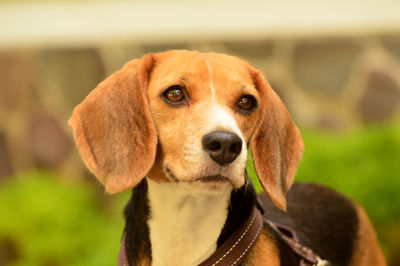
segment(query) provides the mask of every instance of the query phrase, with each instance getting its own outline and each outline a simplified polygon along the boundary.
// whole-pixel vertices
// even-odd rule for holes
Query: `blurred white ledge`
[[[289,38],[298,38],[382,34],[400,34],[400,1],[371,1],[367,0],[345,1],[333,1],[328,6],[327,1],[286,1],[278,2],[244,1],[240,3],[232,1],[178,2],[123,2],[43,3],[0,4],[0,48],[59,46],[90,46],[138,42],[139,43],[155,43],[182,42],[219,39],[227,40]]]

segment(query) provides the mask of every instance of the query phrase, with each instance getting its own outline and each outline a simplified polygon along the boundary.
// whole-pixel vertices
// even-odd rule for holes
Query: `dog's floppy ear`
[[[254,83],[260,94],[260,105],[261,111],[259,121],[250,141],[250,145],[253,157],[255,169],[261,184],[266,192],[277,207],[284,210],[286,209],[286,193],[292,184],[295,172],[303,151],[303,142],[299,131],[293,122],[286,108],[278,96],[272,89],[261,73],[257,70],[251,68],[250,70]]]
[[[104,185],[107,192],[114,193],[134,187],[147,174],[154,162],[156,153],[157,137],[156,130],[152,120],[147,95],[147,91],[149,76],[153,63],[153,55],[148,55],[139,60],[134,60],[129,62],[120,70],[114,73],[101,83],[88,95],[84,101],[75,108],[68,123],[73,134],[80,154],[87,167]]]

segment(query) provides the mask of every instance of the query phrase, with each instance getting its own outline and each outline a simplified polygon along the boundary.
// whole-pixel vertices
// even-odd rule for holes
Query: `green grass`
[[[0,183],[0,248],[10,244],[16,251],[17,258],[8,266],[65,265],[115,265],[117,257],[123,225],[122,210],[130,195],[129,191],[116,196],[101,195],[102,201],[92,186],[84,182],[67,182],[54,174],[36,171],[23,174]],[[392,244],[400,240],[398,227],[400,219],[400,127],[396,125],[381,125],[338,134],[308,130],[302,130],[306,149],[295,180],[300,181],[311,181],[327,185],[347,195],[363,205],[375,224],[384,247],[393,254],[399,251],[398,245]],[[251,179],[256,179],[249,165]],[[0,249],[0,264],[2,263]]]
[[[109,215],[101,209],[92,188],[82,183],[78,186],[65,184],[53,175],[41,172],[31,172],[18,177],[6,183],[2,183],[0,187],[0,240],[11,242],[17,250],[18,259],[9,266],[62,265],[114,265],[117,257],[123,225],[122,215],[120,213],[122,201],[116,198],[110,199],[118,210],[116,215]]]

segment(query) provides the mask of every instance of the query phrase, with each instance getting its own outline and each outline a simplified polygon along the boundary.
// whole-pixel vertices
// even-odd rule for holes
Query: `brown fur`
[[[295,172],[303,151],[303,142],[299,131],[293,122],[288,112],[279,98],[259,71],[252,70],[253,77],[260,94],[261,104],[261,118],[253,136],[252,137],[251,146],[255,168],[261,183],[264,189],[276,206],[282,209],[286,209],[286,200],[285,195],[292,184]]]
[[[142,255],[138,261],[139,261],[138,265],[145,266],[151,266],[151,258],[148,257],[148,254],[143,254],[145,255]]]
[[[244,266],[248,265],[249,266],[261,266],[265,265],[272,266],[280,266],[279,251],[275,242],[271,235],[267,234],[264,230],[260,235],[258,241],[254,246],[251,252],[244,262]]]
[[[69,124],[74,136],[81,156],[89,169],[104,185],[108,192],[115,193],[134,187],[148,172],[154,162],[157,142],[157,137],[148,105],[147,94],[148,73],[152,63],[151,55],[140,60],[134,60],[128,63],[119,71],[115,73],[98,85],[96,89],[91,92],[81,104],[76,107],[70,120]]]
[[[355,266],[382,266],[386,265],[386,263],[382,252],[378,244],[377,238],[373,227],[370,221],[363,208],[357,204],[354,205],[357,211],[357,215],[359,220],[359,226],[356,239],[355,246],[353,249],[353,255],[351,260],[350,265]]]

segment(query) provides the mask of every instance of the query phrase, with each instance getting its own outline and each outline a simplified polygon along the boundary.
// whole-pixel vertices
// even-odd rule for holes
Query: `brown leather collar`
[[[256,242],[263,226],[263,219],[261,214],[259,210],[254,206],[251,214],[244,224],[229,237],[211,256],[198,266],[230,265],[239,265],[246,257]]]
[[[119,250],[118,261],[118,266],[130,266],[129,262],[127,258],[126,250],[125,246],[126,232],[124,232],[122,237],[120,251]]]
[[[326,260],[321,259],[313,250],[307,247],[302,245],[299,240],[295,231],[290,227],[274,223],[270,220],[264,219],[264,223],[268,224],[276,233],[279,238],[290,248],[299,259],[299,266],[329,266],[330,262]]]
[[[259,210],[254,206],[251,214],[247,220],[207,259],[198,266],[231,265],[239,265],[246,257],[256,242],[263,226],[263,219]],[[118,259],[118,266],[130,266],[127,257],[125,249],[125,232],[124,232]]]

